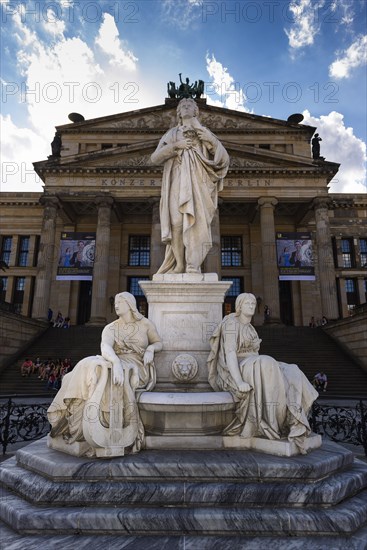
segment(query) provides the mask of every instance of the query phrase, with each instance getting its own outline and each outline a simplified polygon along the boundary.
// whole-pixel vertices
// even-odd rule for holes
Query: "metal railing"
[[[28,402],[30,403],[19,403],[20,397],[7,397],[5,401],[0,404],[0,444],[2,447],[3,454],[5,454],[8,446],[17,443],[37,440],[45,436],[50,430],[50,425],[47,418],[47,410],[50,405],[50,401],[42,403]],[[27,398],[35,398],[34,395]],[[41,398],[45,399],[44,394]]]
[[[356,401],[354,406],[350,405],[346,406],[331,404],[323,404],[316,401],[313,405],[309,416],[309,420],[311,428],[314,432],[336,442],[362,446],[367,457],[367,401],[363,399],[348,399],[348,401]]]
[[[351,399],[347,401],[355,401],[355,405],[341,406],[333,404],[323,404],[317,401],[313,405],[309,417],[310,426],[314,432],[328,439],[336,442],[362,446],[367,457],[367,400],[362,399],[356,400]],[[6,400],[0,404],[0,444],[5,455],[8,446],[15,443],[32,441],[44,437],[50,430],[50,425],[47,418],[47,410],[51,401],[40,403],[19,403],[20,399],[27,396],[6,396]],[[34,395],[26,397],[35,399]],[[47,399],[44,395],[39,397]]]

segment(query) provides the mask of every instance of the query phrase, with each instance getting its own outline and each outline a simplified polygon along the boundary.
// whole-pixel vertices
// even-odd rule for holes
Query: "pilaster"
[[[335,271],[332,248],[330,228],[328,212],[330,201],[329,197],[320,197],[313,200],[313,207],[315,212],[316,232],[316,245],[318,254],[320,287],[322,314],[326,316],[329,320],[338,319],[337,289],[336,291]]]
[[[40,198],[40,202],[44,207],[44,212],[42,226],[40,246],[35,290],[32,317],[41,320],[47,320],[48,309],[50,304],[50,297],[54,258],[55,256],[55,241],[57,214],[60,207],[59,202],[56,196],[44,196]]]
[[[108,276],[108,264],[110,243],[111,221],[111,210],[113,203],[113,198],[108,196],[101,196],[96,198],[95,203],[98,209],[98,217],[96,235],[96,249],[93,273],[92,300],[91,307],[91,317],[88,324],[97,325],[102,325],[106,324],[106,308],[108,304],[107,290]]]
[[[279,201],[274,197],[262,197],[257,201],[260,208],[261,241],[262,251],[263,287],[264,300],[262,305],[270,307],[270,322],[280,322],[279,284],[278,283],[278,271],[276,251],[275,231],[274,210]]]

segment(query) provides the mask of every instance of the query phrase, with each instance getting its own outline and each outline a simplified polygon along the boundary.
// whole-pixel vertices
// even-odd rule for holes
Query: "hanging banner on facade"
[[[289,233],[277,232],[276,237],[277,257],[279,272],[279,280],[315,280],[313,249],[312,239],[310,233]]]
[[[96,233],[65,232],[61,234],[60,245],[60,252],[56,280],[92,280],[93,276],[93,269],[95,254],[95,247]]]

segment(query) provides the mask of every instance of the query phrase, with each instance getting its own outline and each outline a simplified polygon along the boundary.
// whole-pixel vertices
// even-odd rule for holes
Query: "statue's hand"
[[[148,349],[147,348],[144,354],[144,364],[145,366],[151,364],[153,361],[154,357],[154,353],[152,350]]]
[[[199,128],[195,130],[197,131],[196,132],[199,137],[200,140],[203,141],[207,142],[212,145],[214,146],[215,144],[215,140],[212,134],[205,128]]]
[[[175,149],[178,150],[186,150],[192,147],[192,140],[188,138],[186,138],[181,140],[180,140],[175,143]]]
[[[113,384],[118,385],[122,386],[124,381],[124,373],[123,368],[120,362],[116,363],[113,363],[112,369],[113,377]]]
[[[238,384],[238,390],[241,392],[246,393],[251,391],[252,389],[252,387],[248,384],[246,382],[242,381],[242,382]]]

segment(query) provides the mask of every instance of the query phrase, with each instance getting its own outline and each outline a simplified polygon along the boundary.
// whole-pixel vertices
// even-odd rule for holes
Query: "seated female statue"
[[[105,327],[101,337],[101,356],[93,356],[82,359],[71,372],[65,375],[60,389],[48,411],[48,416],[52,429],[50,435],[52,447],[52,439],[61,436],[68,446],[76,442],[88,442],[90,447],[87,452],[90,456],[98,449],[97,456],[118,456],[124,453],[124,449],[133,445],[133,451],[139,451],[144,437],[144,429],[140,419],[137,402],[141,392],[153,390],[156,380],[154,361],[154,353],[162,350],[162,343],[153,323],[138,312],[134,296],[127,292],[123,292],[115,296],[115,310],[119,318]]]
[[[215,391],[229,391],[237,403],[236,417],[225,430],[225,435],[239,435],[244,438],[259,437],[270,439],[278,439],[287,438],[296,444],[300,452],[304,453],[304,440],[312,433],[306,416],[318,394],[297,365],[282,363],[267,355],[258,355],[261,341],[251,322],[257,303],[254,295],[245,293],[237,296],[235,312],[226,316],[215,330],[211,339],[211,351],[208,358],[209,382]]]

